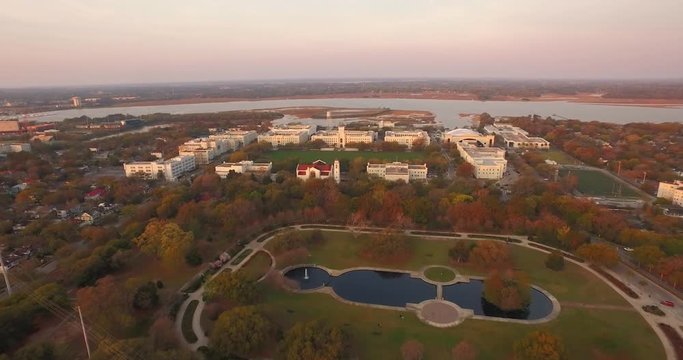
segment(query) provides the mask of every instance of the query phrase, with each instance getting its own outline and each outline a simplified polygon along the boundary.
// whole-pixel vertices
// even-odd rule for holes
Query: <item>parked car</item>
[[[661,303],[661,304],[665,306],[672,307],[674,307],[674,303],[671,301],[667,300],[663,300],[659,302]]]

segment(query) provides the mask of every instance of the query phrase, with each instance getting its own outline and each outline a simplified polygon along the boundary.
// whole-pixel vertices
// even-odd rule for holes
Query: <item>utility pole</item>
[[[12,291],[8,276],[8,269],[4,264],[4,262],[2,256],[2,247],[0,247],[0,270],[2,270],[7,290],[8,295],[10,296],[12,295]]]
[[[644,172],[642,182],[642,184],[644,184],[646,179],[647,172],[645,170]]]
[[[92,358],[91,357],[91,353],[90,350],[87,336],[84,323],[83,318],[81,311],[80,306],[77,306],[77,308],[79,315],[82,328],[83,335],[87,353],[88,355],[88,359]]]

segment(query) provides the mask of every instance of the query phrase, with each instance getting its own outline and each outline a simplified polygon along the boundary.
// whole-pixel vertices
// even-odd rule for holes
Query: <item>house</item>
[[[82,225],[91,225],[94,223],[95,219],[96,218],[92,215],[86,212],[83,212],[78,218],[82,223]]]
[[[297,164],[297,178],[305,181],[312,178],[321,179],[333,178],[335,182],[340,183],[340,165],[338,160],[335,160],[333,164],[329,165],[325,162],[321,160],[318,160],[310,164]]]
[[[85,195],[85,200],[88,201],[95,201],[100,200],[106,196],[106,191],[100,187],[89,192]]]

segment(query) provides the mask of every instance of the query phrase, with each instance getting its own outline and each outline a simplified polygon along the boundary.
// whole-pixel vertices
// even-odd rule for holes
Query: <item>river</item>
[[[494,116],[520,116],[535,114],[545,117],[552,116],[590,121],[594,120],[621,124],[633,122],[683,122],[683,106],[664,108],[638,106],[574,103],[563,101],[534,102],[530,101],[486,101],[464,100],[400,99],[361,98],[357,99],[335,98],[333,99],[312,99],[270,100],[168,105],[76,109],[56,111],[32,118],[38,121],[61,121],[67,118],[79,117],[85,115],[91,117],[100,117],[118,113],[136,116],[155,113],[185,114],[190,113],[203,113],[238,110],[264,109],[288,107],[317,106],[324,106],[344,108],[376,108],[387,107],[392,109],[415,110],[425,110],[434,113],[437,121],[448,127],[455,127],[469,125],[467,118],[460,118],[462,113],[480,113],[487,112]]]

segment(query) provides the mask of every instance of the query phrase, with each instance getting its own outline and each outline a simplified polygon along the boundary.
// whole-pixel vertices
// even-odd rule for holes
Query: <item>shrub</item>
[[[527,308],[530,302],[531,290],[527,276],[521,272],[514,272],[509,270],[507,271],[493,271],[484,282],[484,296],[485,300],[504,311],[512,311]]]
[[[564,257],[561,252],[557,251],[552,251],[548,256],[545,262],[545,266],[550,269],[556,271],[560,271],[564,269],[565,264]]]

